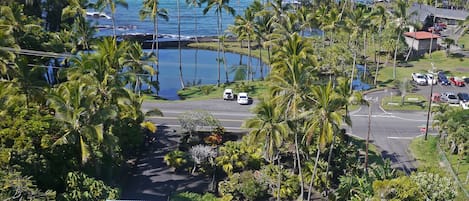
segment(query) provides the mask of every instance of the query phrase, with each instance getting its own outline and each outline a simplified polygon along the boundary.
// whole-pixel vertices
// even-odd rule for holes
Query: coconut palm
[[[183,75],[182,70],[182,61],[181,44],[181,32],[180,28],[181,24],[180,15],[180,0],[176,0],[177,4],[177,12],[178,20],[177,18],[178,24],[178,51],[179,69],[179,75],[181,87],[183,89],[185,88],[184,83]]]
[[[197,45],[199,43],[198,38],[198,26],[197,18],[198,20],[197,13],[197,9],[194,9],[195,8],[200,8],[201,6],[201,1],[199,0],[186,0],[186,4],[190,7],[194,7],[193,8],[194,24],[195,41]],[[194,66],[194,78],[193,83],[195,86],[195,84],[197,80],[197,74],[198,56],[198,48],[195,49]]]
[[[282,146],[284,140],[285,140],[287,132],[287,126],[285,120],[273,101],[264,99],[257,105],[254,112],[257,115],[253,118],[248,120],[244,123],[244,127],[251,128],[249,134],[250,144],[256,144],[261,143],[264,145],[263,149],[264,157],[269,163],[273,163],[275,160],[274,156],[278,153],[278,149]]]
[[[289,126],[293,133],[296,157],[300,181],[301,191],[301,195],[303,195],[304,191],[303,177],[301,167],[301,160],[299,150],[299,142],[298,144],[299,133],[297,129],[300,111],[303,109],[306,98],[312,83],[315,60],[311,55],[312,50],[310,44],[304,39],[300,37],[297,33],[294,33],[286,36],[286,40],[283,43],[276,47],[273,59],[270,80],[272,84],[271,88],[271,92],[278,105],[281,105],[286,117],[290,120]]]
[[[404,0],[396,0],[394,6],[394,10],[393,15],[397,22],[397,26],[398,32],[396,45],[394,50],[393,67],[393,79],[396,79],[396,69],[397,55],[398,49],[400,42],[401,35],[405,26],[407,25],[409,21],[411,16],[416,14],[415,11],[411,13],[407,12],[410,5],[408,1]]]
[[[113,37],[116,37],[116,23],[115,19],[116,5],[122,6],[126,8],[127,10],[128,6],[126,0],[97,0],[95,7],[102,11],[106,8],[107,8],[111,11],[111,15],[113,27]]]
[[[166,9],[159,8],[159,1],[157,0],[145,0],[141,9],[139,12],[140,19],[142,20],[148,17],[153,21],[153,37],[152,41],[151,54],[155,56],[156,72],[156,82],[158,85],[159,79],[159,42],[157,38],[158,36],[158,19],[161,18],[167,21],[169,19],[168,17],[168,13]],[[156,90],[157,95],[158,94],[158,90]]]
[[[374,85],[376,85],[377,81],[378,74],[381,56],[380,55],[382,47],[382,32],[384,28],[387,24],[388,16],[388,14],[386,10],[383,6],[379,5],[374,7],[373,8],[371,18],[372,24],[376,27],[378,27],[378,51],[377,49],[378,54],[378,58],[376,62],[376,69],[374,81]]]
[[[308,199],[309,201],[312,186],[312,182],[316,176],[317,164],[319,160],[319,154],[325,147],[329,143],[331,143],[329,150],[328,166],[326,172],[327,174],[329,167],[335,140],[335,136],[339,131],[342,121],[350,125],[351,121],[346,113],[345,108],[347,101],[334,91],[331,80],[326,86],[314,86],[312,90],[312,96],[309,97],[310,101],[316,106],[313,110],[306,111],[303,115],[309,116],[308,121],[306,125],[307,129],[304,139],[308,145],[314,137],[317,141],[317,151],[315,163],[309,189]]]
[[[235,17],[235,22],[233,26],[232,27],[238,35],[238,40],[247,40],[248,48],[248,58],[249,56],[247,67],[248,65],[248,74],[247,79],[253,79],[252,72],[252,67],[251,63],[252,61],[251,57],[252,53],[251,44],[252,41],[255,36],[254,12],[250,9],[246,9],[244,13],[244,17],[243,17],[239,15]]]
[[[235,15],[235,9],[231,7],[227,4],[229,4],[229,0],[208,0],[207,7],[204,8],[203,13],[204,15],[210,11],[210,10],[214,9],[216,14],[217,14],[217,33],[218,37],[220,37],[222,32],[222,15],[223,11],[224,11],[233,16]],[[220,59],[220,54],[221,48],[222,46],[220,38],[218,41],[217,55],[217,59]],[[217,86],[220,86],[220,62],[216,62],[218,63],[218,73]]]

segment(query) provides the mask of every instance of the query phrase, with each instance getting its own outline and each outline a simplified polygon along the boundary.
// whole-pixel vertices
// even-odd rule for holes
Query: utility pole
[[[433,93],[433,80],[431,80],[430,85],[431,85],[430,89],[429,102],[427,114],[426,124],[425,135],[424,139],[427,140],[429,125],[429,121],[431,110],[432,99]],[[435,68],[433,62],[431,63],[432,67],[432,73],[433,73]],[[435,79],[435,75],[433,75],[433,79]],[[428,84],[428,81],[427,82]]]

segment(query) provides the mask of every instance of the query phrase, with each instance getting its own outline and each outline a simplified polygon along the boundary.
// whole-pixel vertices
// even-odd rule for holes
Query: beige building
[[[438,43],[440,39],[440,36],[429,32],[422,31],[418,31],[416,32],[405,32],[404,35],[406,44],[410,47],[412,47],[412,56],[421,56],[429,52],[430,48],[434,51],[438,48]]]

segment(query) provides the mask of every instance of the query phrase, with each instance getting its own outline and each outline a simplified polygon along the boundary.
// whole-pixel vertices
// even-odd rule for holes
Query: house
[[[429,51],[431,47],[432,51],[437,49],[438,47],[438,41],[440,37],[439,35],[438,35],[423,31],[419,31],[415,32],[405,32],[404,35],[406,44],[410,47],[412,47],[412,50],[413,56],[421,56],[429,52]]]
[[[408,13],[414,13],[411,18],[412,21],[416,21],[420,22],[426,26],[433,26],[433,22],[440,22],[445,23],[448,25],[458,25],[458,21],[463,21],[469,16],[469,12],[463,10],[459,10],[443,8],[437,8],[432,6],[421,4],[414,4],[408,9]]]

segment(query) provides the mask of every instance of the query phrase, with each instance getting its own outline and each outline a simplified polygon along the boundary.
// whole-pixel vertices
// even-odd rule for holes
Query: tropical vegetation
[[[353,91],[353,80],[360,79],[377,85],[380,69],[393,59],[393,76],[385,79],[398,80],[397,59],[402,57],[409,51],[401,36],[410,26],[409,1],[398,0],[394,3],[369,6],[347,1],[302,1],[302,5],[286,4],[281,0],[263,2],[255,1],[242,13],[238,13],[227,34],[221,30],[223,13],[236,15],[228,0],[186,1],[195,6],[204,6],[203,14],[213,10],[217,15],[217,29],[218,73],[224,60],[225,40],[231,34],[242,44],[246,43],[247,53],[250,57],[253,50],[266,51],[269,75],[262,76],[264,90],[258,92],[263,98],[254,111],[254,116],[242,124],[249,132],[242,136],[229,136],[214,117],[202,111],[183,113],[179,119],[187,134],[176,149],[166,155],[163,160],[176,171],[203,175],[210,178],[209,191],[214,193],[201,195],[188,192],[175,195],[172,199],[215,200],[217,196],[224,200],[309,200],[321,196],[333,200],[452,200],[456,198],[454,181],[442,175],[421,171],[407,175],[392,169],[389,161],[372,163],[368,158],[369,147],[363,148],[344,132],[343,126],[351,126],[349,107],[354,102],[370,104],[360,98],[362,94]],[[118,199],[124,180],[119,180],[129,166],[128,160],[138,157],[145,145],[145,134],[156,131],[154,124],[146,122],[141,109],[143,98],[141,93],[143,85],[150,86],[150,91],[158,91],[158,40],[154,40],[150,54],[146,55],[139,44],[127,41],[118,41],[115,34],[95,40],[93,28],[85,19],[85,9],[110,9],[114,17],[116,5],[126,6],[125,1],[100,0],[93,4],[86,0],[46,1],[33,0],[21,1],[6,0],[0,3],[0,124],[0,198],[19,200],[95,200]],[[468,117],[467,112],[455,111],[441,106],[435,114],[435,123],[448,145],[449,153],[456,154],[460,163],[467,159],[467,127],[463,126]],[[167,13],[156,0],[145,0],[140,13],[141,19],[150,18],[154,27],[153,40],[158,36],[158,18],[167,19]],[[253,66],[250,60],[238,78],[246,81],[238,83],[238,87],[249,90],[253,88]],[[365,71],[359,71],[356,64],[363,64]],[[211,90],[211,86],[199,88],[202,92]],[[219,72],[216,87],[222,86]],[[200,127],[209,127],[208,132],[199,130]],[[150,114],[162,114],[156,109]],[[392,12],[383,12],[388,8],[393,8]]]

